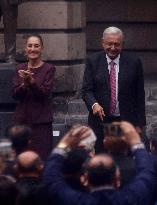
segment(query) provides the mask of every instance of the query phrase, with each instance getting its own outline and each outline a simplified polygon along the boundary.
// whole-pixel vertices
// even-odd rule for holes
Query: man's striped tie
[[[110,114],[112,115],[114,112],[116,108],[116,75],[115,64],[117,64],[113,61],[111,61],[109,65],[110,65],[110,83],[111,93],[110,108]]]

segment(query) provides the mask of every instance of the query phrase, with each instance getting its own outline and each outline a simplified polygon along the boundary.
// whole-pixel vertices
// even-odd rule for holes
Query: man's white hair
[[[84,147],[84,149],[86,149],[88,151],[93,151],[94,149],[95,144],[96,140],[96,136],[92,130],[90,128],[90,135],[86,138],[81,140],[79,144],[80,147]]]
[[[116,27],[112,27],[114,26],[110,27],[109,27],[104,30],[103,34],[103,38],[106,36],[104,35],[111,34],[118,34],[122,36],[122,39],[124,35],[122,31],[122,30]]]

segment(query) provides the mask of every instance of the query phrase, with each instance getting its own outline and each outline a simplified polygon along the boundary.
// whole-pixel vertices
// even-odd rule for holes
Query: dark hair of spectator
[[[82,172],[82,167],[83,163],[87,160],[88,157],[89,159],[89,155],[87,151],[83,148],[76,148],[76,149],[69,152],[67,157],[64,162],[63,170],[64,174],[73,175],[73,174],[77,174]]]
[[[84,172],[84,166],[83,166],[86,161],[89,157],[89,153],[83,148],[76,148],[76,149],[69,152],[67,157],[64,162],[63,169],[63,173],[66,181],[73,189],[81,191],[85,191],[85,188],[81,182],[80,178],[81,176]]]
[[[29,142],[31,139],[32,130],[28,126],[22,125],[15,125],[8,128],[7,133],[7,137],[11,140],[12,144],[12,148],[15,150],[16,154],[19,154],[24,151],[27,147],[29,143]]]
[[[28,35],[26,39],[26,44],[27,42],[30,37],[34,37],[38,38],[40,42],[42,47],[44,46],[43,40],[41,36],[38,34],[32,34]]]
[[[108,185],[112,184],[112,183],[114,179],[116,170],[116,166],[114,162],[113,162],[111,166],[106,166],[102,163],[100,162],[98,165],[94,166],[89,166],[87,165],[88,180],[91,185],[96,187],[97,186],[101,186]]]
[[[8,177],[3,175],[0,175],[0,204],[3,205],[15,205],[16,203],[17,191],[16,187],[15,182]]]

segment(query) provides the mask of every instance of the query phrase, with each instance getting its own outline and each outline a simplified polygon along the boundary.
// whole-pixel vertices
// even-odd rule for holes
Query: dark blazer
[[[56,154],[52,154],[49,159],[46,165],[43,175],[43,181],[45,188],[47,191],[47,196],[49,199],[51,205],[51,201],[56,202],[52,204],[58,205],[62,204],[63,205],[104,205],[104,204],[111,205],[111,204],[116,205],[131,205],[135,204],[142,205],[147,205],[151,202],[155,184],[154,178],[155,174],[153,164],[151,158],[145,149],[139,149],[134,152],[137,174],[131,183],[120,190],[106,190],[96,191],[92,193],[86,193],[77,191],[71,188],[66,182],[63,176],[62,169],[63,164],[64,160],[63,156]]]
[[[145,96],[144,85],[143,72],[142,65],[140,59],[130,54],[123,52],[120,55],[119,69],[118,80],[118,97],[120,113],[121,119],[128,121],[134,124],[134,125],[142,127],[146,124],[145,109]],[[84,75],[82,91],[82,95],[88,109],[90,113],[89,118],[96,120],[92,113],[92,106],[96,101],[103,107],[104,111],[107,116],[109,115],[109,109],[111,92],[109,82],[109,76],[108,67],[105,51],[100,52],[96,53],[87,58],[86,67]]]
[[[45,63],[39,68],[35,68],[32,70],[34,79],[35,79],[35,83],[30,86],[29,88],[22,85],[23,81],[23,80],[18,74],[18,70],[22,69],[26,70],[28,66],[27,67],[27,63],[23,63],[25,64],[20,64],[17,68],[14,79],[13,86],[13,95],[14,99],[18,101],[17,104],[15,114],[15,122],[17,123],[28,124],[34,124],[47,123],[52,122],[52,118],[53,116],[51,98],[54,79],[54,75],[55,69],[51,64]]]

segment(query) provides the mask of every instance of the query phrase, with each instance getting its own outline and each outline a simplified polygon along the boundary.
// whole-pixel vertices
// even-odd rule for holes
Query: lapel
[[[107,83],[108,89],[110,88],[109,81],[109,76],[108,65],[107,60],[105,54],[106,56],[105,52],[102,52],[100,60],[99,70],[100,68],[99,72],[101,76],[102,74],[103,80],[104,78]]]
[[[123,77],[128,74],[126,72],[128,66],[127,63],[126,59],[123,54],[124,53],[121,53],[119,63],[119,67],[118,82],[118,89],[120,93],[121,87],[123,85],[122,80],[123,82]]]

